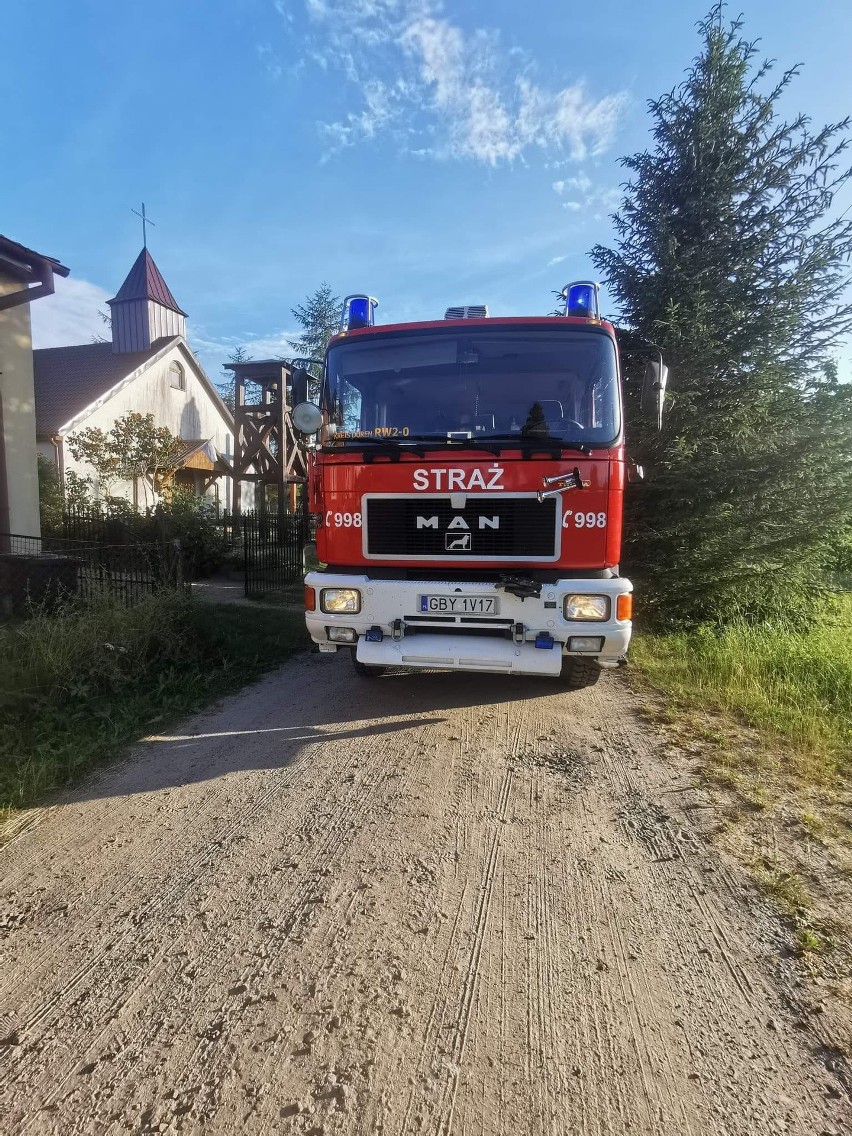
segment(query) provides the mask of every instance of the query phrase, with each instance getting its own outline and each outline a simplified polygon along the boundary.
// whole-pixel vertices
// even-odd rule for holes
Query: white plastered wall
[[[36,537],[40,535],[38,484],[30,305],[26,302],[0,312],[0,456],[3,465],[0,474],[0,532]],[[0,273],[0,295],[18,291],[25,285]]]

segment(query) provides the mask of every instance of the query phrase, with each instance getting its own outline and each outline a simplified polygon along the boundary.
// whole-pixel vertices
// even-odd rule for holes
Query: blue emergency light
[[[375,325],[375,310],[378,305],[378,300],[368,295],[352,295],[346,297],[344,301],[341,322],[341,330],[352,330]]]
[[[567,316],[575,316],[600,319],[598,298],[599,292],[599,285],[591,281],[581,281],[565,286],[561,292],[565,299]]]

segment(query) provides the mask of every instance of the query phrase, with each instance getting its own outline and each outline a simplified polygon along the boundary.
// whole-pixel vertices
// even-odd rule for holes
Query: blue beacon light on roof
[[[373,297],[365,295],[352,295],[345,298],[343,306],[342,325],[344,330],[352,330],[375,325],[375,310],[379,302]]]
[[[566,306],[566,315],[584,317],[596,319],[600,319],[598,299],[599,287],[595,282],[587,281],[582,281],[565,286],[562,291]]]

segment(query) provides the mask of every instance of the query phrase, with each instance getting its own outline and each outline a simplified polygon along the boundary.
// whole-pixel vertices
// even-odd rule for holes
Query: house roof
[[[37,274],[43,265],[48,265],[53,273],[62,277],[68,277],[70,270],[54,258],[39,253],[0,234],[0,261],[17,276],[23,279],[28,279]]]
[[[174,464],[176,468],[214,469],[216,452],[212,444],[212,439],[181,439],[181,447],[173,457]],[[213,457],[211,457],[209,450],[213,451]]]
[[[170,340],[167,336],[154,342],[147,351],[114,354],[110,342],[64,347],[38,349],[33,352],[36,419],[36,431],[39,436],[51,436],[123,379],[130,375],[160,351]]]
[[[147,248],[143,248],[130,270],[124,282],[115,297],[107,303],[111,304],[143,300],[152,300],[167,308],[176,312],[185,317],[186,313],[177,304]]]
[[[51,437],[119,385],[135,376],[136,372],[177,346],[212,401],[217,407],[229,431],[234,431],[233,417],[198,361],[180,336],[158,338],[147,351],[128,353],[114,353],[110,342],[33,350],[36,432],[39,437]]]

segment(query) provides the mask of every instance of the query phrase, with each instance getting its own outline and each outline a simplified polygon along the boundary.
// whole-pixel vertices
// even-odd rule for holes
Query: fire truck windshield
[[[455,324],[453,328],[383,335],[344,342],[329,350],[323,397],[333,439],[448,439],[545,436],[592,445],[612,444],[620,432],[620,403],[614,342],[605,334],[574,329],[524,328],[465,329]]]

